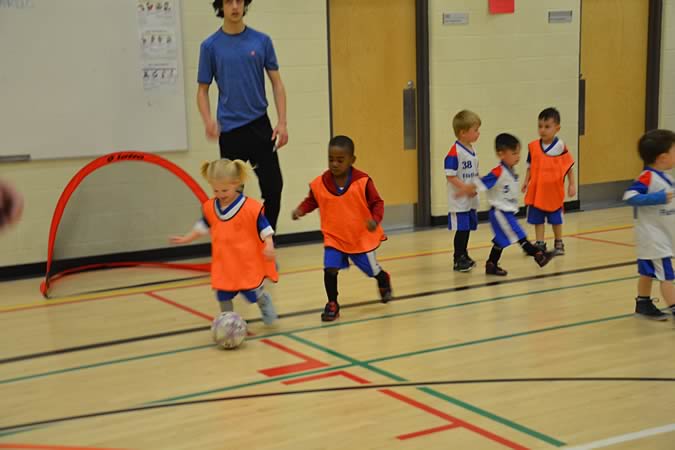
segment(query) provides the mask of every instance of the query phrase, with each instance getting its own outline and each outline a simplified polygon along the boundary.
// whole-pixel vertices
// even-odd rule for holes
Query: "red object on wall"
[[[515,0],[489,0],[489,10],[490,14],[501,14],[514,13],[515,9]]]

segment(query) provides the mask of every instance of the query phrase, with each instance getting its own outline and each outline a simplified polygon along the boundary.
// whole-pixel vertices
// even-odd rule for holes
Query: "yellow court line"
[[[26,303],[0,307],[0,313],[3,313],[27,309],[32,309],[55,305],[89,301],[124,296],[140,294],[150,291],[162,291],[202,286],[210,284],[210,280],[202,280],[200,281],[191,281],[160,283],[140,287],[106,291],[88,294],[84,294],[56,299],[45,300],[44,303]],[[450,249],[440,249],[399,254],[387,257],[378,258],[379,261],[391,261],[401,259],[431,255],[450,253]],[[623,225],[620,226],[597,228],[575,233],[564,234],[564,237],[571,237],[581,235],[631,229],[634,225]],[[280,275],[287,275],[319,270],[324,266],[309,266],[280,272]],[[482,242],[469,248],[474,249],[487,248],[492,246],[492,242]]]

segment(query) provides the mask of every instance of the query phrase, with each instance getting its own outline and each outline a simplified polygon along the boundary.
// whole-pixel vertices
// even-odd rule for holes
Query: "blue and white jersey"
[[[485,176],[481,178],[477,177],[473,181],[479,191],[487,191],[487,198],[489,203],[492,207],[501,211],[516,213],[519,211],[519,185],[518,176],[508,167],[502,163]]]
[[[671,200],[668,204],[663,203],[664,193],[673,192],[673,177],[669,174],[647,167],[626,191],[623,198],[630,204],[634,205],[635,228],[638,259],[652,260],[672,257],[675,238],[675,203]],[[658,203],[650,200],[655,198]]]
[[[475,178],[479,177],[478,164],[478,159],[475,151],[464,146],[457,140],[449,150],[444,162],[445,172],[446,176],[456,176],[461,181],[466,184],[470,184]],[[449,212],[465,212],[479,208],[479,200],[477,196],[471,198],[464,196],[457,198],[458,190],[449,182],[447,183]]]
[[[218,200],[216,203],[217,209],[216,214],[220,220],[226,221],[234,217],[240,210],[246,200],[246,196],[240,193],[239,196],[229,205],[222,209]],[[261,241],[270,236],[274,235],[274,231],[265,215],[261,211],[257,221],[257,227]],[[200,234],[204,235],[209,233],[210,226],[208,222],[205,218],[201,218],[194,226],[193,229]]]

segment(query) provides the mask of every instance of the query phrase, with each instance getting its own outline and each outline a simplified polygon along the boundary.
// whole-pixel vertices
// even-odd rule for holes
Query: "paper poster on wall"
[[[139,28],[139,43],[141,51],[141,59],[140,63],[143,85],[146,92],[160,92],[167,89],[171,89],[176,85],[178,51],[176,35],[177,28],[175,0],[152,1],[138,0],[137,5],[137,12]]]
[[[515,9],[515,0],[489,0],[489,10],[490,14],[507,14],[514,13]]]
[[[177,67],[166,64],[150,64],[142,68],[142,73],[144,89],[147,91],[162,89],[175,89],[177,78]]]

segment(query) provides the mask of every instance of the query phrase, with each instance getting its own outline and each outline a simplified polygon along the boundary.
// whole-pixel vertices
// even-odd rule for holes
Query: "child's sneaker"
[[[536,241],[534,245],[536,247],[543,252],[546,252],[547,250],[547,245],[545,241]]]
[[[259,308],[261,312],[263,322],[265,325],[269,325],[279,318],[275,310],[270,294],[265,292],[258,298],[257,303]]]
[[[549,263],[552,258],[553,260],[554,254],[553,252],[540,251],[535,254],[534,258],[537,264],[541,267],[543,267]]]
[[[334,301],[329,301],[325,306],[324,311],[321,315],[321,321],[328,322],[333,321],[339,318],[339,313],[340,307],[338,303]]]
[[[554,252],[554,256],[561,256],[565,254],[565,248],[564,244],[562,240],[556,240],[555,243]]]
[[[472,270],[476,263],[470,259],[466,255],[462,255],[454,261],[453,270],[460,272],[468,272]]]
[[[635,316],[646,319],[660,321],[664,321],[668,319],[667,315],[654,305],[653,301],[658,301],[658,299],[654,299],[638,301],[636,298]]]
[[[393,298],[392,290],[389,272],[383,272],[386,276],[387,283],[385,287],[378,287],[379,292],[382,304],[383,303],[387,303]]]
[[[485,269],[485,273],[489,275],[504,276],[505,276],[509,273],[507,271],[500,267],[496,264],[490,261],[487,261],[486,264]]]

